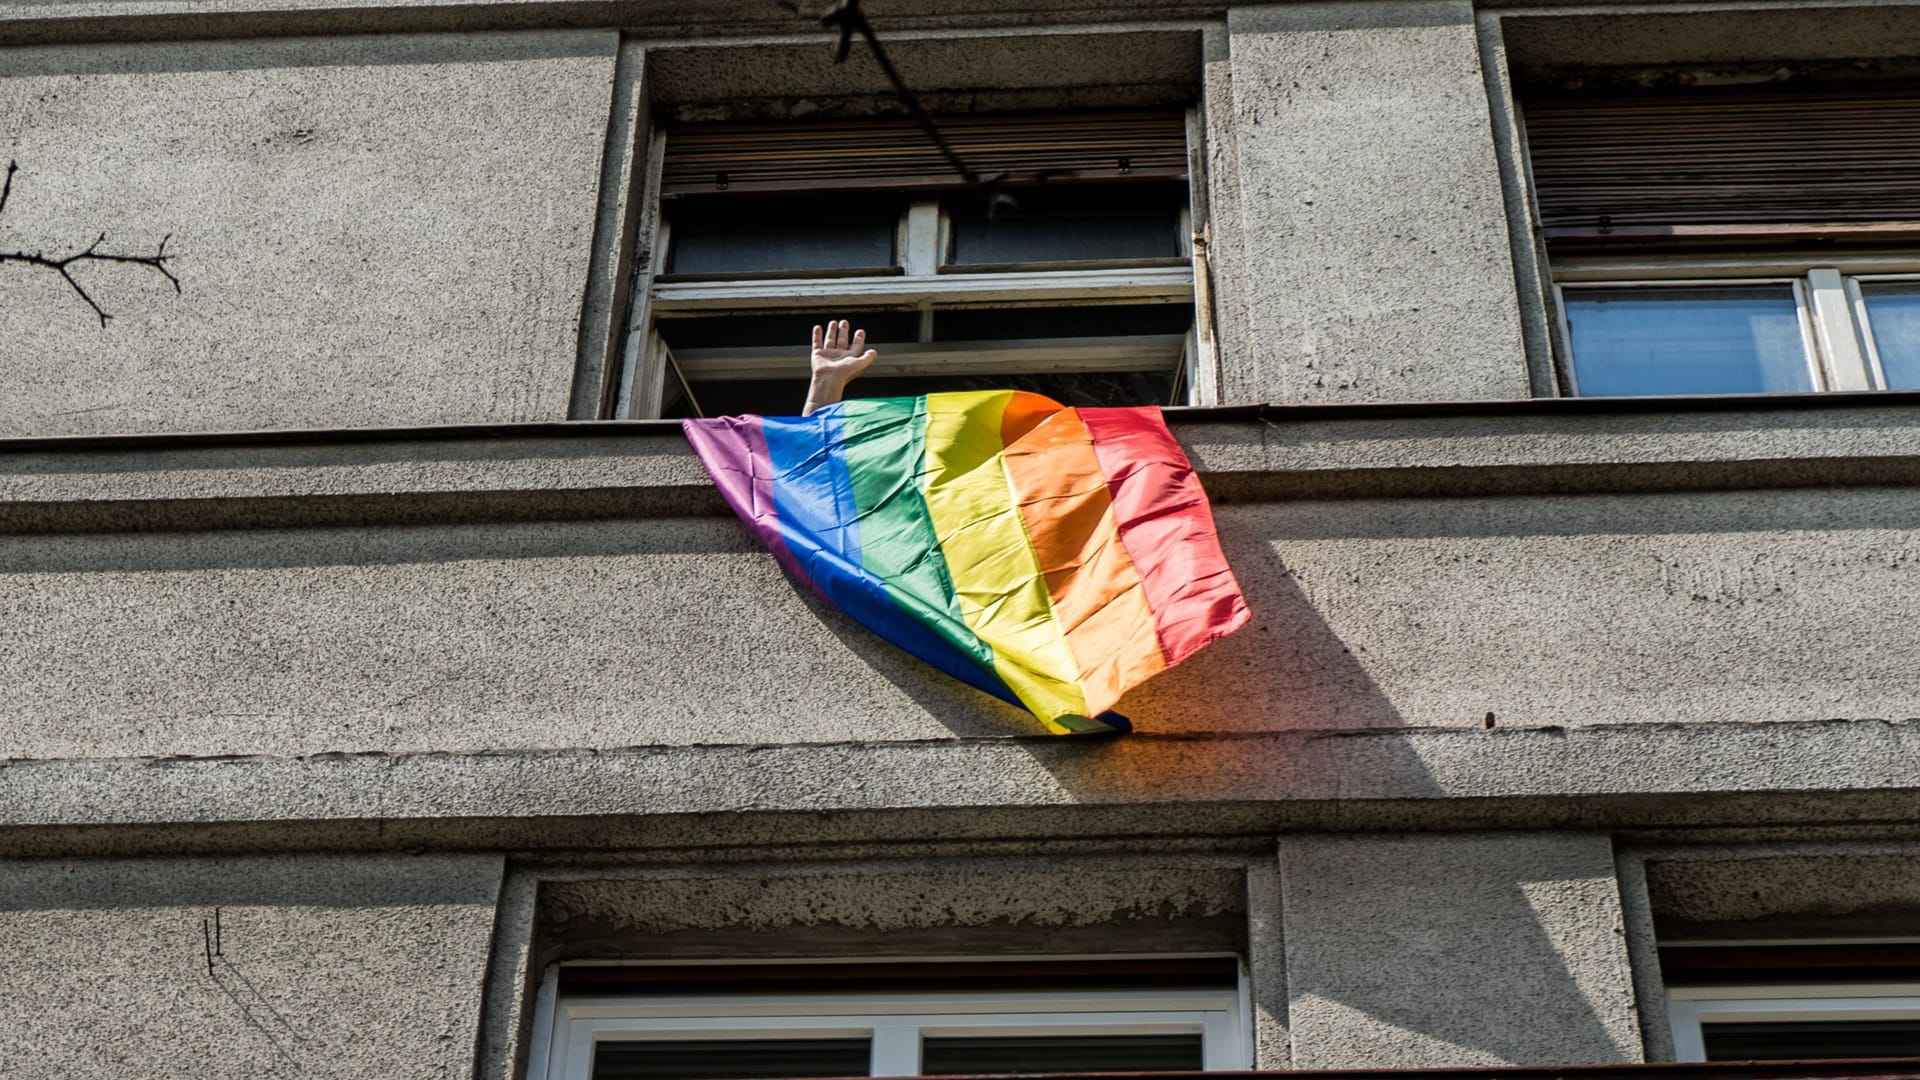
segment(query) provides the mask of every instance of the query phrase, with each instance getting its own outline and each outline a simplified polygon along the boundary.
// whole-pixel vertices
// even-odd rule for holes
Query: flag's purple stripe
[[[708,419],[683,419],[683,429],[724,499],[758,541],[773,554],[778,562],[812,591],[820,591],[793,553],[780,529],[775,511],[774,482],[760,420],[758,416],[733,416]]]

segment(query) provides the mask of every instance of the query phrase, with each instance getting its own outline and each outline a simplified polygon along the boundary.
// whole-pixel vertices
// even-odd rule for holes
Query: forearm
[[[811,380],[802,415],[810,415],[819,409],[838,403],[842,400],[845,391],[846,381],[832,376],[817,374]]]

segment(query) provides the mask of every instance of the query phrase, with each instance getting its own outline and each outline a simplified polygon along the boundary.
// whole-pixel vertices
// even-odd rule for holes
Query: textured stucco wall
[[[614,67],[615,33],[552,32],[0,49],[0,157],[21,164],[0,228],[0,246],[67,253],[107,230],[111,248],[150,250],[168,233],[183,294],[138,267],[75,269],[114,319],[105,331],[55,274],[11,264],[0,269],[0,434],[218,430],[564,418],[573,370]]]
[[[1231,9],[1232,89],[1240,191],[1240,253],[1252,349],[1223,361],[1223,401],[1232,402],[1443,400],[1530,397],[1511,253],[1487,99],[1469,4],[1452,0],[1391,3],[1317,3]]]
[[[160,1078],[373,1077],[461,1078],[471,1073],[480,1013],[480,997],[503,862],[488,856],[311,856],[264,858],[0,862],[0,943],[9,958],[0,978],[0,1072],[16,1080],[92,1077]],[[220,909],[221,949],[209,975],[202,923]]]
[[[1920,906],[1920,848],[1905,843],[1890,850],[1855,847],[1726,849],[1718,851],[1651,852],[1646,856],[1645,877],[1652,920],[1660,937],[1670,940],[1730,939],[1737,940],[1892,937],[1905,934]]]
[[[1548,833],[1510,835],[1287,837],[1279,843],[1294,1068],[1390,1068],[1639,1061],[1641,1050],[1610,845],[1605,835]]]

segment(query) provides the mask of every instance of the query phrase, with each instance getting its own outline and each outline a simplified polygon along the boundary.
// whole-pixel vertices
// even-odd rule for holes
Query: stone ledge
[[[412,524],[726,513],[675,425],[663,422],[594,422],[370,431],[296,432],[0,440],[0,532],[101,531],[387,523]],[[1169,414],[1175,431],[1215,497],[1224,500],[1535,494],[1920,484],[1920,403],[1891,401],[1796,409],[1708,407],[1638,411],[1437,408],[1428,416],[1405,409],[1295,409],[1197,410]]]
[[[197,0],[13,0],[0,7],[0,45],[21,45],[396,32],[438,32],[615,27],[669,39],[805,33],[809,22],[754,0],[701,0],[671,5],[637,0]],[[888,7],[886,24],[896,37],[901,30],[1108,23],[1147,18],[1157,22],[1217,17],[1219,5],[1143,0],[1098,5],[1078,0],[978,0],[961,11],[939,0],[909,0]]]
[[[1920,794],[1920,719],[1502,729],[1488,732],[1429,729],[1344,732],[1284,732],[1205,738],[971,739],[876,743],[643,747],[609,750],[73,760],[0,762],[0,829],[379,820],[395,823],[443,820],[675,819],[711,815],[743,820],[803,815],[818,821],[865,814],[1127,810],[1184,818],[1228,811],[1275,829],[1308,820],[1322,827],[1364,827],[1380,812],[1447,820],[1454,804],[1547,808],[1551,820],[1588,826],[1791,823],[1800,826],[1912,819]],[[1643,819],[1617,809],[1644,804],[1666,807]],[[1678,814],[1667,803],[1676,798],[1694,809]]]

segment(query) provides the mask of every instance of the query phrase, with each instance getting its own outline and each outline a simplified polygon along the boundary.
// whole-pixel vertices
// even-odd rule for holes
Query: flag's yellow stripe
[[[994,670],[1037,717],[1057,731],[1071,730],[1059,720],[1060,716],[1086,716],[1087,701],[1077,680],[1078,667],[1053,611],[1047,580],[1027,535],[1003,460],[1002,420],[1014,398],[1013,390],[927,395],[926,456],[923,477],[926,504],[942,552],[946,558],[963,622],[993,650]]]

